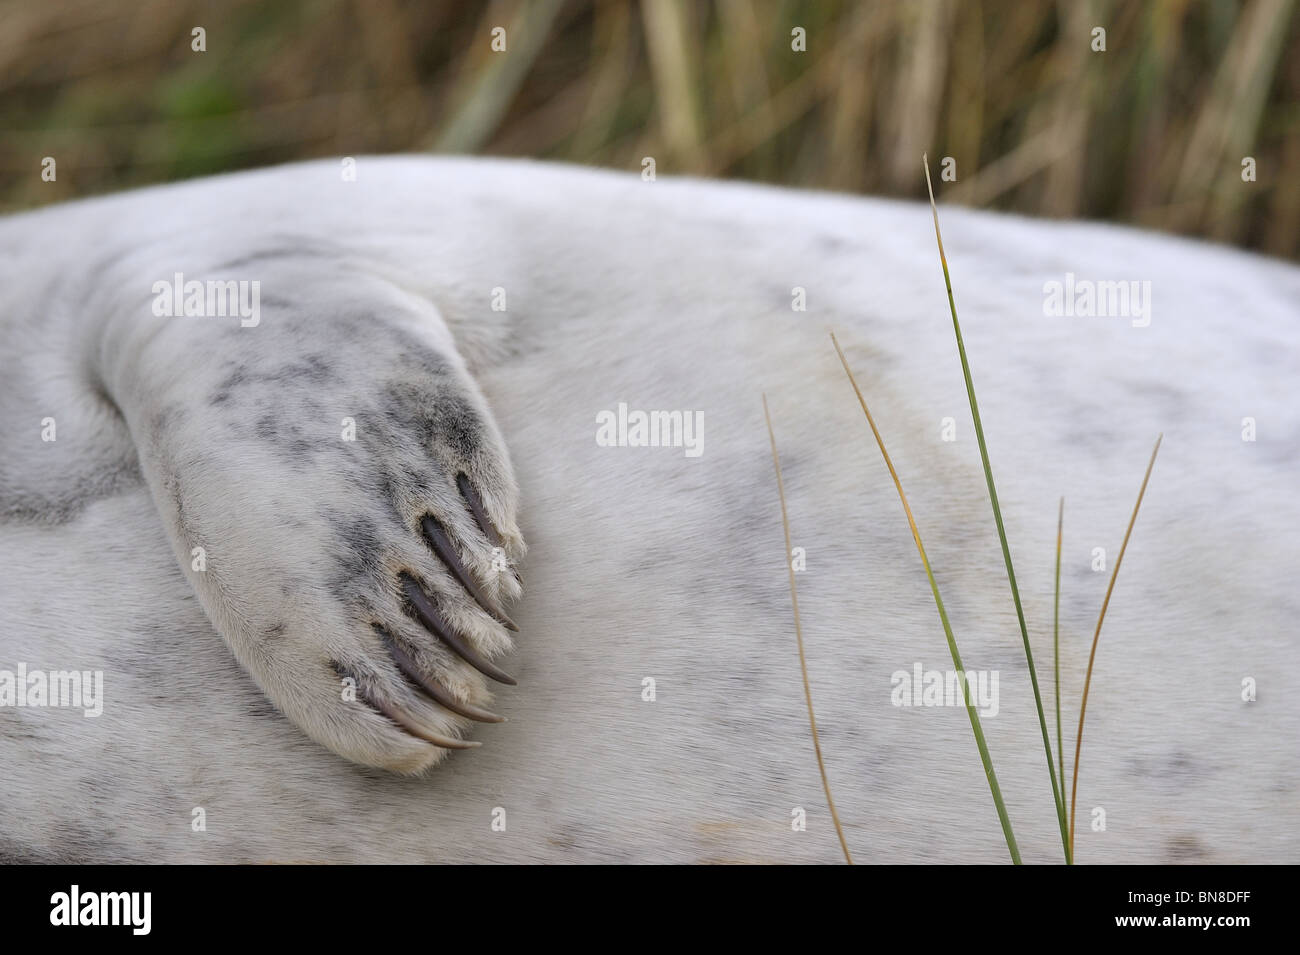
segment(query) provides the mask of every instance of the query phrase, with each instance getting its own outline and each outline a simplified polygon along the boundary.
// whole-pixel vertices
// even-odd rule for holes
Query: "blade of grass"
[[[1100,632],[1121,564],[1141,505],[1163,436],[1161,433],[1157,439],[1141,485],[1135,506],[1125,533],[1119,554],[1115,563],[1101,609],[1091,648],[1082,694],[1074,760],[1073,779],[1070,800],[1069,829],[1069,847],[1071,858],[1074,854],[1075,815],[1077,788],[1084,723],[1090,683]]]
[[[563,0],[544,0],[521,7],[509,25],[510,54],[497,56],[486,52],[486,45],[478,46],[477,61],[467,64],[452,100],[456,103],[455,112],[436,138],[433,148],[436,152],[469,153],[481,150],[501,125],[512,103],[545,45],[553,25],[563,5]],[[494,5],[484,17],[480,35],[485,36],[497,25],[498,8]]]
[[[1064,789],[1065,777],[1063,763],[1063,749],[1060,695],[1059,630],[1060,566],[1061,560],[1064,500],[1062,496],[1058,511],[1058,531],[1056,545],[1054,600],[1054,689],[1056,718],[1058,767],[1060,784]],[[1066,851],[1066,863],[1072,865],[1072,848],[1067,842]]]
[[[799,658],[812,738],[821,777],[830,813],[847,863],[854,864],[847,845],[831,792],[819,740],[806,664],[797,599],[797,589],[791,556],[792,544],[784,491],[783,479],[771,420],[765,394],[762,398],[778,486],[785,540],[786,563],[788,572]]]
[[[949,272],[943,248],[930,176],[927,154],[922,155],[938,246],[959,354],[987,485],[1023,643],[1036,705],[1064,850],[1067,862],[1071,859],[1066,829],[1065,805],[1053,761],[1049,734],[1020,597],[1008,545],[969,366],[957,314]]]
[[[1017,845],[1002,797],[977,713],[971,701],[970,690],[956,642],[929,562],[922,543],[916,523],[897,474],[872,416],[838,341],[832,331],[831,339],[860,403],[897,490],[930,585],[943,626],[953,661],[958,673],[967,712],[1008,848],[1013,862],[1018,865],[1021,861]]]

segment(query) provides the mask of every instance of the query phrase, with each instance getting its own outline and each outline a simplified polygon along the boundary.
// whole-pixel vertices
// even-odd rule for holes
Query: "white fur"
[[[342,182],[336,163],[298,165],[74,203],[0,221],[0,576],[0,665],[105,671],[105,713],[0,708],[0,856],[65,860],[268,861],[834,861],[838,856],[807,729],[760,391],[771,403],[796,545],[808,550],[799,595],[821,740],[838,808],[859,861],[1002,861],[1007,856],[964,711],[891,705],[892,672],[952,665],[899,502],[826,334],[837,330],[910,496],[968,668],[1000,672],[1000,710],[984,727],[1026,861],[1059,861],[1060,849],[1036,715],[970,419],[926,206],[512,162],[404,158],[361,160],[358,182]],[[1079,788],[1079,861],[1297,861],[1300,714],[1294,698],[1297,408],[1300,270],[1229,249],[1101,225],[1038,222],[941,206],[949,264],[1048,710],[1056,499],[1066,497],[1061,660],[1067,772],[1087,651],[1108,575],[1090,570],[1094,546],[1114,559],[1155,434],[1165,440],[1107,617],[1093,679]],[[373,474],[412,459],[399,434],[363,454],[338,439],[339,418],[374,404],[401,363],[409,343],[448,362],[437,391],[489,406],[476,473],[520,563],[525,595],[509,608],[523,631],[500,663],[521,679],[491,703],[510,723],[471,727],[429,707],[427,725],[485,742],[416,777],[357,767],[304,735],[362,762],[410,771],[444,753],[334,702],[319,661],[344,653],[395,694],[391,668],[336,591],[340,514],[373,519],[384,535],[377,577],[419,563],[485,651],[506,652],[512,642],[444,580],[410,523],[427,503],[460,523],[474,568],[486,574],[488,556],[445,487],[451,453],[438,435],[390,521]],[[149,285],[252,255],[230,278],[262,280],[262,323],[151,317]],[[1043,315],[1044,284],[1066,274],[1152,282],[1152,323]],[[703,412],[704,449],[598,447],[596,417],[618,406]],[[430,641],[427,662],[464,694],[485,703],[487,687]],[[228,402],[206,403],[236,357],[270,371]],[[274,372],[315,352],[332,378],[285,387]],[[197,525],[220,573],[191,573],[186,544]],[[188,525],[169,503],[166,474],[184,474]],[[272,650],[257,634],[279,619],[294,637]],[[392,595],[375,586],[375,612],[400,625]],[[288,423],[318,450],[284,455]],[[152,427],[166,408],[182,409],[182,425]],[[58,441],[39,440],[44,416],[58,420]],[[791,310],[792,287],[807,289],[808,311]],[[792,808],[807,809],[808,831],[791,831]],[[1258,441],[1240,440],[1245,416],[1257,419]],[[956,419],[957,441],[940,441],[942,418]],[[1244,677],[1258,681],[1258,701],[1240,700]],[[1090,830],[1093,807],[1105,807],[1107,831]],[[508,311],[490,309],[496,287],[507,290]]]

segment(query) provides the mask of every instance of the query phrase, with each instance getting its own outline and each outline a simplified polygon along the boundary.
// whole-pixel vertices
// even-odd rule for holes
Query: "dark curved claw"
[[[403,587],[412,606],[421,623],[443,641],[450,649],[482,674],[498,682],[513,686],[518,684],[515,679],[483,658],[466,643],[441,617],[432,602],[413,578],[404,574],[402,578]]]
[[[504,626],[513,631],[518,631],[518,626],[489,600],[462,562],[450,540],[436,518],[426,515],[422,520],[422,526],[426,537],[436,554],[483,609]]]
[[[381,700],[366,699],[385,716],[408,733],[442,748],[453,749],[471,749],[481,746],[481,742],[457,739],[440,734],[421,727],[403,713],[400,709]]]
[[[468,505],[481,531],[494,547],[502,547],[503,543],[499,534],[488,517],[480,497],[464,473],[458,473],[456,479],[457,487]]]
[[[473,705],[456,699],[449,690],[433,679],[425,676],[412,658],[385,634],[385,640],[390,654],[401,671],[407,678],[420,687],[441,706],[450,711],[466,718],[486,723],[498,723],[505,722],[505,718]]]

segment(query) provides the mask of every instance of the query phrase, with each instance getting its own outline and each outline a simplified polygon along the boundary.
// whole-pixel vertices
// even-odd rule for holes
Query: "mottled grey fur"
[[[1007,856],[962,709],[894,707],[889,674],[914,665],[948,669],[947,647],[896,496],[825,333],[836,328],[903,476],[968,666],[1001,672],[1001,712],[984,725],[1026,860],[1060,859],[1039,731],[957,360],[927,207],[515,162],[363,158],[358,182],[343,182],[336,163],[306,164],[75,203],[0,221],[0,345],[0,667],[103,669],[105,712],[0,708],[0,859],[44,861],[833,861],[838,855],[813,757],[797,667],[777,498],[758,393],[768,392],[783,462],[795,545],[808,550],[799,598],[823,749],[850,844],[865,861],[1001,861]],[[1166,437],[1101,638],[1080,777],[1079,861],[1297,861],[1300,712],[1293,689],[1296,553],[1300,270],[1229,249],[1121,229],[943,209],[947,249],[1042,683],[1051,702],[1052,567],[1057,496],[1067,497],[1061,621],[1067,758],[1089,642],[1108,575],[1090,570],[1093,546],[1114,558],[1155,433]],[[491,703],[510,723],[478,726],[427,703],[395,669],[377,623],[466,700],[489,702],[485,681],[406,615],[396,578],[416,573],[463,632],[521,679]],[[1042,284],[1066,273],[1153,282],[1153,323],[1044,316]],[[152,316],[150,285],[178,273],[262,282],[262,322]],[[618,404],[704,412],[706,452],[597,446],[595,415]],[[424,543],[418,519],[433,512],[522,629],[516,640],[472,602]],[[339,667],[436,730],[485,742],[415,776],[446,754],[339,694]],[[461,469],[475,480],[525,587],[498,571],[453,482]],[[43,417],[57,419],[57,442],[39,440]],[[1244,416],[1258,420],[1258,441],[1240,440]],[[207,571],[191,571],[191,547],[206,548]],[[791,310],[792,287],[807,289],[808,311]],[[1258,701],[1241,701],[1244,677],[1258,680]],[[956,419],[957,441],[940,440],[942,418]],[[793,808],[807,809],[808,831],[791,830]],[[1090,830],[1093,807],[1105,807],[1107,831]],[[356,419],[357,441],[340,439],[342,418]],[[508,310],[491,310],[495,287],[507,290]]]

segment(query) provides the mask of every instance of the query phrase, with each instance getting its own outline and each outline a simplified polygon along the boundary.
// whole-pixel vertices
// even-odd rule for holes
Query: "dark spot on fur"
[[[1200,841],[1193,835],[1182,835],[1170,839],[1166,845],[1166,852],[1171,862],[1191,862],[1203,859],[1209,854]]]
[[[227,376],[218,387],[223,390],[230,390],[235,388],[244,383],[246,379],[246,367],[239,363]]]
[[[337,380],[340,376],[329,356],[318,354],[303,355],[300,359],[266,367],[255,367],[248,363],[240,363],[217,385],[217,393],[238,391],[243,387],[254,384],[300,385],[305,384],[318,385]]]
[[[10,709],[6,707],[0,707],[0,736],[9,741],[37,742],[45,738],[38,720],[20,715],[20,711]]]
[[[39,846],[13,839],[0,840],[0,862],[11,864],[78,864],[119,862],[128,861],[131,857],[122,846],[113,844],[105,831],[97,831],[84,826],[55,821],[42,835],[42,842]]]
[[[472,458],[477,450],[485,425],[480,411],[458,390],[425,387],[407,383],[391,384],[383,393],[381,413],[394,429],[419,441],[421,449],[429,449],[439,441],[464,461]]]
[[[369,588],[372,581],[382,573],[382,555],[386,549],[378,527],[373,519],[364,515],[356,515],[348,518],[331,520],[335,530],[335,546],[331,552],[337,566],[331,584],[336,593],[354,594]]]
[[[274,416],[270,414],[265,414],[258,419],[255,426],[255,432],[258,437],[266,441],[274,441],[278,439],[280,428]]]
[[[336,373],[329,359],[317,354],[304,356],[300,361],[286,363],[272,372],[252,375],[257,380],[279,383],[290,384],[305,382],[318,384],[336,377]]]
[[[286,719],[267,698],[260,695],[252,695],[243,701],[243,709],[249,715],[257,719],[278,721]]]
[[[66,523],[74,519],[92,502],[121,494],[140,485],[142,478],[134,446],[128,446],[117,460],[106,460],[96,466],[94,470],[81,473],[68,472],[73,480],[69,484],[11,488],[0,494],[0,521],[51,526]]]

